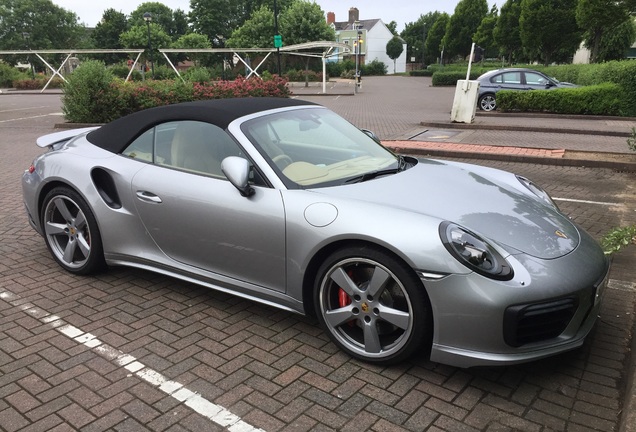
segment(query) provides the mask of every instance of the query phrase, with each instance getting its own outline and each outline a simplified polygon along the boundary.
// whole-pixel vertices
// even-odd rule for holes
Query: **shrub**
[[[109,67],[114,76],[125,80],[128,75],[130,71],[129,67],[126,65],[114,65]],[[131,80],[139,81],[143,80],[143,76],[138,68],[135,68],[132,73],[130,79]]]
[[[362,66],[361,71],[363,75],[371,76],[376,75],[386,75],[388,69],[386,64],[375,58],[373,61],[367,64]]]
[[[455,86],[458,80],[466,80],[466,70],[462,71],[438,71],[432,74],[432,86]],[[474,80],[482,74],[482,72],[477,70],[471,70],[469,78],[470,80]]]
[[[425,76],[430,77],[432,76],[434,72],[433,70],[426,69],[424,70],[413,70],[409,72],[409,75],[412,76]]]
[[[194,83],[201,83],[210,81],[212,79],[212,75],[208,69],[204,67],[192,67],[187,70],[183,73],[181,75],[185,80]]]
[[[35,79],[22,79],[13,81],[13,87],[18,90],[35,90],[43,88],[44,84],[41,80]]]
[[[502,91],[497,93],[497,104],[499,109],[503,111],[532,111],[568,114],[613,115],[623,115],[626,109],[626,103],[622,96],[624,91],[618,84],[607,83],[598,85],[575,88],[560,89],[541,91]]]
[[[287,71],[283,76],[290,82],[304,82],[306,79],[306,73],[307,75],[307,80],[310,82],[322,82],[322,73],[318,73],[310,70],[306,72],[305,70],[292,70]]]
[[[63,110],[68,122],[87,123],[105,123],[133,112],[152,107],[189,101],[215,98],[272,96],[277,97],[288,97],[290,93],[285,79],[275,76],[271,80],[265,81],[257,77],[248,79],[240,77],[234,81],[227,81],[196,83],[188,82],[184,83],[180,80],[148,80],[141,82],[126,82],[113,76],[112,71],[106,68],[102,62],[90,61],[82,64],[71,76],[68,83],[64,85]]]
[[[0,87],[12,87],[15,81],[25,80],[28,79],[28,74],[25,73],[14,67],[4,63],[0,62]]]
[[[82,123],[102,123],[107,121],[109,107],[100,105],[99,101],[102,94],[112,92],[111,84],[114,79],[112,72],[106,68],[103,62],[91,60],[85,62],[81,65],[69,76],[68,81],[63,87],[64,91],[62,98],[62,110],[67,120],[71,122]]]
[[[291,94],[287,84],[287,80],[279,77],[274,77],[272,80],[264,81],[259,78],[253,78],[247,79],[240,77],[233,81],[222,81],[206,84],[194,84],[193,91],[193,100],[216,99],[238,97],[262,97],[266,96],[273,97],[287,97]]]

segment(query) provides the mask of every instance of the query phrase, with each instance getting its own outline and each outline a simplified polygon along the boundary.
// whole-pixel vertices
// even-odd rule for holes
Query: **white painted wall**
[[[380,60],[387,65],[387,74],[394,74],[394,64],[392,59],[390,59],[386,53],[386,44],[392,39],[393,35],[383,22],[379,21],[373,28],[367,30],[367,37],[366,46],[366,50],[365,65],[376,59]],[[401,55],[396,61],[396,73],[402,73],[406,71],[406,44],[404,44],[404,49]]]

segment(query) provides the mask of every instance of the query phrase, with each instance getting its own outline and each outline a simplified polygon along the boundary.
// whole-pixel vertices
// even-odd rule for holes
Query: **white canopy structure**
[[[282,54],[310,57],[322,58],[323,78],[323,93],[326,93],[326,59],[332,56],[339,55],[333,51],[337,48],[347,52],[351,52],[351,47],[346,44],[328,41],[318,41],[286,46],[279,48],[221,48],[199,49],[159,49],[179,78],[183,80],[179,72],[167,55],[169,53],[231,53],[237,57],[246,67],[249,71],[248,78],[253,75],[260,76],[258,70],[271,55],[279,50]],[[254,69],[242,56],[246,53],[267,53],[261,61]],[[302,50],[310,50],[313,49],[322,49],[322,53],[300,52]]]
[[[318,58],[322,58],[323,74],[323,92],[326,92],[326,59],[339,54],[333,52],[337,48],[345,52],[351,52],[351,47],[346,44],[328,41],[317,41],[275,48],[221,48],[199,49],[159,49],[179,78],[183,80],[179,72],[167,55],[169,53],[232,53],[244,64],[249,71],[248,78],[253,75],[260,76],[258,70],[272,53],[279,51],[284,54]],[[55,76],[59,76],[66,83],[66,79],[60,72],[72,56],[78,54],[114,54],[118,53],[137,54],[125,80],[128,81],[144,49],[75,49],[59,50],[53,49],[51,50],[26,50],[0,51],[0,55],[36,55],[53,73],[41,92],[47,88]],[[46,61],[42,56],[47,54],[66,54],[66,58],[57,69]],[[246,53],[267,53],[256,67],[252,68],[242,56]],[[301,52],[301,50],[311,50],[320,48],[322,52]]]
[[[72,50],[27,50],[5,51],[0,51],[0,55],[35,55],[51,70],[53,74],[49,79],[41,91],[42,92],[46,89],[56,75],[60,77],[65,82],[67,81],[60,72],[71,57],[75,54],[109,54],[116,53],[137,54],[126,80],[129,79],[135,66],[144,50],[142,49],[80,49]],[[48,54],[66,54],[67,56],[60,66],[56,69],[41,56]]]

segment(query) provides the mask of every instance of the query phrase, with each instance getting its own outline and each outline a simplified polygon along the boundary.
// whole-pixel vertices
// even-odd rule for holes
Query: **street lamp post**
[[[213,39],[213,43],[217,44],[221,48],[225,48],[225,38],[221,35],[215,35],[217,36]],[[222,79],[224,82],[226,78],[225,75],[226,62],[227,62],[226,54],[224,51],[223,56]]]
[[[152,20],[152,16],[151,13],[147,12],[143,14],[143,18],[145,21],[147,25],[148,39],[148,43],[149,57],[151,65],[151,74],[153,80],[155,78],[154,73],[154,65],[152,53],[151,36],[150,28],[150,24]]]
[[[281,42],[278,26],[278,13],[277,0],[274,0],[274,13],[275,35],[275,46],[277,49],[277,63],[278,75],[281,76],[281,67],[280,44],[280,40]]]
[[[25,41],[26,49],[30,50],[29,44],[29,40],[30,34],[27,32],[23,32],[22,35]],[[27,62],[31,71],[32,79],[35,80],[35,72],[33,66],[30,61],[30,57],[31,56],[27,55]]]
[[[354,92],[358,93],[357,92],[360,82],[360,65],[361,45],[362,41],[361,37],[362,35],[362,31],[358,29],[357,35],[357,39],[354,43],[355,53],[355,63]]]

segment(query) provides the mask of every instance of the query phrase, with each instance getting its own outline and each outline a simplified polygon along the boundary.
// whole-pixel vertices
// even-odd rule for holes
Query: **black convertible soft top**
[[[183,103],[152,108],[137,112],[113,121],[91,132],[87,136],[88,141],[95,145],[111,152],[118,153],[122,151],[143,132],[158,124],[170,121],[191,120],[206,122],[224,129],[233,121],[238,118],[255,113],[272,109],[305,105],[317,105],[313,103],[287,98],[273,98],[269,97],[257,98],[218,99]]]

